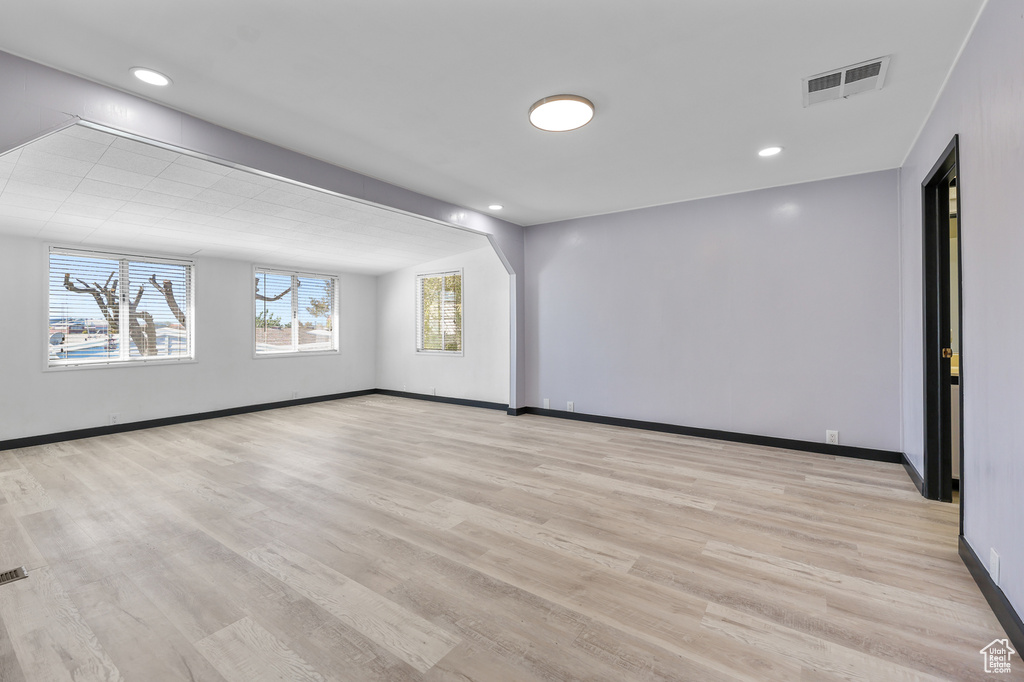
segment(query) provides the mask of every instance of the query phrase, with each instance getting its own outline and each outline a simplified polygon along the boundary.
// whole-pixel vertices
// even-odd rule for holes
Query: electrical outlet
[[[405,392],[407,392],[407,385],[403,385],[402,391]]]
[[[291,393],[291,397],[293,400],[298,398],[298,392],[296,391],[292,391]]]
[[[992,580],[998,587],[1000,580],[1000,557],[996,550],[990,547],[990,551],[989,572]]]
[[[436,389],[435,387],[431,387],[430,389],[431,395],[437,396],[436,395]]]
[[[543,408],[546,409],[550,409],[550,402],[549,398],[544,398],[543,401]]]
[[[574,412],[574,401],[567,401],[567,411],[572,412]]]
[[[839,432],[836,430],[826,430],[826,436],[825,443],[833,445],[839,445]]]
[[[109,415],[108,422],[109,425],[118,425],[121,421],[121,415],[118,413],[113,413]]]

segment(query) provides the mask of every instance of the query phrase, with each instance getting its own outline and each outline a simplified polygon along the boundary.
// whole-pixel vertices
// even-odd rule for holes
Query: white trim
[[[251,268],[250,301],[253,305],[251,311],[253,323],[250,334],[251,357],[256,360],[271,358],[341,354],[340,333],[340,275],[336,274],[305,272],[253,263]],[[255,319],[256,285],[260,273],[297,278],[306,278],[327,280],[332,283],[332,309],[330,318],[333,348],[302,350],[297,342],[298,328],[295,323],[298,307],[298,289],[293,285],[291,294],[292,322],[292,348],[287,349],[261,352],[257,350]]]
[[[195,312],[197,265],[194,259],[151,255],[141,252],[101,250],[71,247],[47,243],[44,258],[44,305],[46,313],[47,335],[39,344],[46,350],[43,357],[43,371],[60,371],[165,364],[196,363],[197,359],[195,340]],[[169,356],[131,356],[130,343],[119,343],[119,355],[118,359],[86,360],[73,362],[65,361],[54,362],[49,353],[49,338],[48,329],[51,315],[50,280],[51,279],[51,255],[103,259],[117,262],[119,282],[128,281],[127,270],[131,262],[185,267],[186,289],[184,303],[187,323],[185,327],[187,355]],[[123,287],[121,291],[122,300],[119,306],[119,330],[129,330],[129,308],[123,304],[126,291]],[[119,331],[118,336],[129,333]]]
[[[413,293],[415,301],[414,314],[415,353],[419,355],[452,356],[464,356],[465,350],[465,316],[463,315],[460,327],[460,347],[459,351],[426,349],[421,348],[422,336],[422,299],[420,287],[420,283],[423,278],[456,274],[460,275],[461,289],[461,299],[463,310],[465,310],[465,279],[464,268],[454,268],[437,271],[430,271],[415,274]]]

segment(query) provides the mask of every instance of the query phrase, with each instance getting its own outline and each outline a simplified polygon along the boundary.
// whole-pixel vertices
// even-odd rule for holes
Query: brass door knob
[[[942,351],[942,357],[948,359],[952,358],[953,354],[953,352],[951,348],[943,348]]]

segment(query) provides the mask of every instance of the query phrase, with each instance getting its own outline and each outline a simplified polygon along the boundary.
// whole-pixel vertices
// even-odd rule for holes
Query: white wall
[[[903,318],[903,390],[904,450],[919,472],[923,467],[922,249],[921,184],[955,133],[960,135],[959,226],[962,254],[963,334],[961,352],[961,388],[964,407],[964,469],[962,476],[966,539],[983,561],[988,562],[990,547],[1001,555],[1001,587],[1019,614],[1024,612],[1024,550],[1020,522],[1024,515],[1024,287],[1024,73],[1024,12],[1018,0],[989,0],[936,106],[901,171],[901,223]]]
[[[579,412],[810,441],[823,442],[826,429],[839,429],[841,444],[889,450],[899,450],[899,293],[896,172],[888,171],[531,227],[526,232],[527,405],[538,406],[548,397],[552,408],[564,410],[571,399]]]
[[[1,316],[5,329],[0,335],[0,440],[107,425],[110,413],[120,413],[123,423],[291,399],[293,390],[303,397],[374,388],[376,309],[376,277],[357,275],[340,275],[340,354],[301,357],[253,358],[251,329],[253,316],[251,262],[197,258],[195,341],[197,362],[165,365],[129,366],[45,371],[47,331],[47,245],[37,240],[0,236],[0,291],[4,292]]]
[[[436,395],[509,404],[510,368],[509,312],[510,308],[509,274],[491,247],[487,247],[380,276],[378,280],[376,379],[379,388],[428,394],[435,388]],[[463,268],[463,304],[464,352],[462,356],[416,353],[415,311],[415,275]]]

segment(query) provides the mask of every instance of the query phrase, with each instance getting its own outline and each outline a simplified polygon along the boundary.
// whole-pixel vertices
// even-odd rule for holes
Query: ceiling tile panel
[[[72,192],[69,190],[50,187],[34,184],[12,179],[6,182],[4,192],[25,196],[42,198],[51,200],[61,202],[71,196]]]
[[[298,264],[317,270],[379,273],[486,245],[485,237],[274,178],[270,178],[82,126],[75,126],[43,138],[0,158],[0,230],[9,234],[32,234],[58,241],[147,250],[178,255],[202,254],[273,262],[282,267]]]
[[[160,175],[161,178],[177,182],[202,188],[208,188],[225,179],[222,174],[208,172],[194,167],[181,164],[176,161],[166,168]],[[207,162],[207,166],[217,166],[215,164]]]
[[[96,164],[85,177],[89,180],[94,180],[117,185],[127,188],[140,189],[145,187],[152,181],[153,177],[106,165]]]
[[[184,183],[166,178],[162,177],[158,177],[151,180],[145,189],[158,193],[185,199],[195,199],[201,192],[203,188],[193,184]]]
[[[102,156],[109,145],[97,142],[59,133],[55,133],[31,143],[34,149],[58,156],[92,163],[96,163]]]
[[[10,180],[19,180],[31,184],[72,191],[76,189],[82,180],[82,177],[76,177],[45,168],[26,166],[19,163],[10,176]]]
[[[104,153],[97,163],[103,166],[107,166],[134,173],[151,178],[157,176],[172,163],[165,159],[160,159],[111,146]]]
[[[24,149],[17,163],[19,167],[28,168],[38,168],[79,178],[84,178],[94,165],[92,161],[82,161],[61,156],[33,148]],[[6,159],[7,156],[0,158]]]
[[[136,196],[139,192],[138,188],[126,186],[115,182],[106,182],[87,178],[80,181],[78,185],[75,189],[76,194],[81,194],[113,199],[129,200]]]
[[[110,144],[111,147],[131,152],[132,153],[166,161],[169,163],[178,159],[181,155],[176,152],[153,145],[122,137],[115,137],[114,141]],[[107,133],[92,130],[81,126],[75,128],[89,130],[100,135],[107,135]]]
[[[30,209],[51,214],[55,212],[61,205],[61,201],[17,194],[6,191],[6,187],[4,192],[0,197],[0,205]]]
[[[253,198],[260,194],[266,187],[258,182],[249,181],[237,179],[233,174],[220,179],[210,187],[215,190],[240,197],[249,198]],[[250,175],[255,180],[259,180],[258,176]]]

